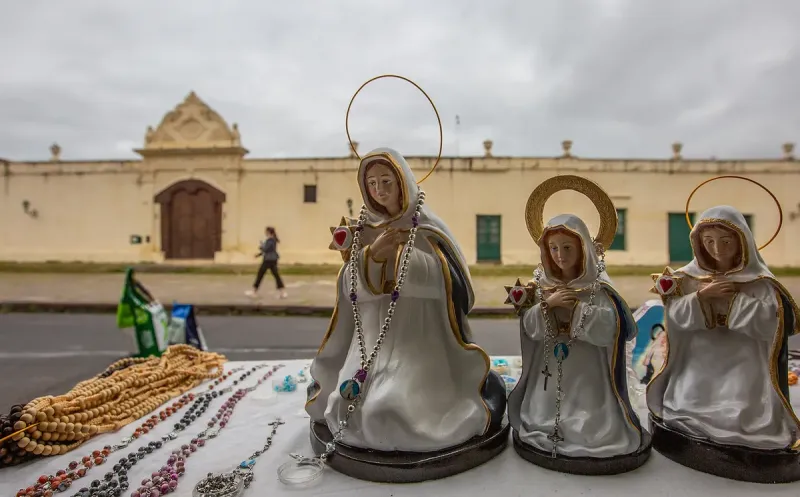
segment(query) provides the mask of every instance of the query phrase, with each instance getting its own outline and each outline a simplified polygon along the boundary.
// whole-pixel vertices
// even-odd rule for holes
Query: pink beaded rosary
[[[21,489],[16,495],[21,497],[29,494],[28,490],[33,488],[33,495],[40,491],[44,497],[52,497],[53,493],[65,492],[77,480],[84,477],[92,467],[104,464],[110,455],[125,448],[139,438],[146,434],[158,424],[165,421],[170,417],[195,400],[195,393],[185,393],[171,405],[152,415],[137,428],[131,436],[125,438],[118,444],[105,446],[102,450],[95,450],[89,455],[82,458],[80,462],[76,459],[70,462],[66,469],[59,470],[53,475],[41,475],[34,484],[26,489]],[[215,380],[207,389],[212,390],[230,377],[244,369],[240,367],[231,370]],[[115,472],[120,469],[119,464],[114,467]]]
[[[188,457],[199,449],[205,446],[207,440],[215,438],[218,434],[228,423],[238,402],[265,382],[279,369],[283,367],[282,363],[271,368],[267,373],[262,376],[254,386],[236,391],[220,408],[207,424],[207,428],[191,440],[189,444],[184,444],[178,449],[173,450],[166,463],[160,470],[151,474],[151,478],[144,479],[141,486],[130,497],[158,497],[177,490],[179,479],[185,472],[185,462]],[[215,428],[218,423],[220,428]]]

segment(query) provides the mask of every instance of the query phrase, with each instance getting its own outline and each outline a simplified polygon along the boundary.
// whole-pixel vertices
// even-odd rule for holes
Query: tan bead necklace
[[[201,351],[189,345],[172,345],[162,356],[143,359],[124,359],[112,365],[104,373],[79,383],[64,395],[42,397],[32,400],[17,413],[18,417],[13,426],[14,433],[0,440],[0,466],[14,464],[33,456],[48,456],[66,453],[97,434],[116,431],[128,424],[148,414],[171,399],[177,397],[205,381],[222,375],[225,357],[219,354]],[[16,417],[12,411],[11,420]]]

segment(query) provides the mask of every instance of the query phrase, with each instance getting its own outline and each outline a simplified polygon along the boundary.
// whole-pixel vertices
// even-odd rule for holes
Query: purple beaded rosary
[[[207,440],[216,437],[221,429],[226,426],[238,402],[250,392],[256,389],[273,375],[283,364],[274,366],[251,387],[237,390],[233,395],[229,397],[207,424],[208,428],[192,439],[189,444],[184,444],[178,449],[173,450],[166,463],[159,471],[152,473],[150,478],[145,478],[139,488],[131,494],[131,497],[158,497],[177,490],[179,479],[185,472],[185,460],[192,454],[205,445]],[[218,423],[220,428],[215,428]]]
[[[95,480],[87,487],[82,488],[73,497],[120,497],[129,487],[128,473],[138,462],[177,438],[179,433],[185,430],[205,412],[212,400],[233,390],[233,385],[220,390],[214,390],[214,385],[210,385],[208,391],[200,394],[196,397],[194,402],[184,414],[181,420],[175,424],[172,431],[158,440],[151,441],[147,445],[139,447],[137,451],[131,452],[125,457],[121,458],[115,466],[100,479]],[[233,381],[234,386],[243,381],[254,372],[268,366],[265,364],[259,364],[242,373],[238,379]],[[132,441],[126,438],[121,445],[111,447],[111,452],[124,448]]]

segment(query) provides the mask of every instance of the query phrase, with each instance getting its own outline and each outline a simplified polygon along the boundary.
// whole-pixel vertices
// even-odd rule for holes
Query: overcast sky
[[[251,157],[340,156],[348,151],[343,119],[351,95],[369,77],[389,72],[411,77],[432,95],[443,120],[445,155],[482,155],[484,139],[494,139],[494,155],[550,156],[559,154],[561,140],[573,139],[573,154],[588,157],[669,157],[672,141],[683,141],[685,157],[781,157],[781,143],[800,139],[800,0],[451,0],[209,1],[0,0],[0,157],[15,160],[47,159],[52,142],[61,144],[63,159],[137,158],[131,149],[142,145],[145,131],[193,90],[230,123],[237,122]],[[351,131],[363,150],[389,145],[406,155],[434,155],[438,145],[435,117],[423,96],[404,82],[382,79],[365,88],[353,106]]]

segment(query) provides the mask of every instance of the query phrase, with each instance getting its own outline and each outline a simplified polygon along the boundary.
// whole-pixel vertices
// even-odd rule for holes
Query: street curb
[[[330,317],[334,307],[318,306],[287,305],[224,304],[204,304],[195,306],[197,315],[222,316],[287,316]],[[0,313],[56,313],[79,314],[117,314],[117,303],[108,303],[42,302],[6,301],[0,303]],[[498,318],[516,318],[512,308],[496,308],[486,307],[473,309],[470,313],[469,317]],[[170,313],[172,305],[164,304],[165,309]]]

